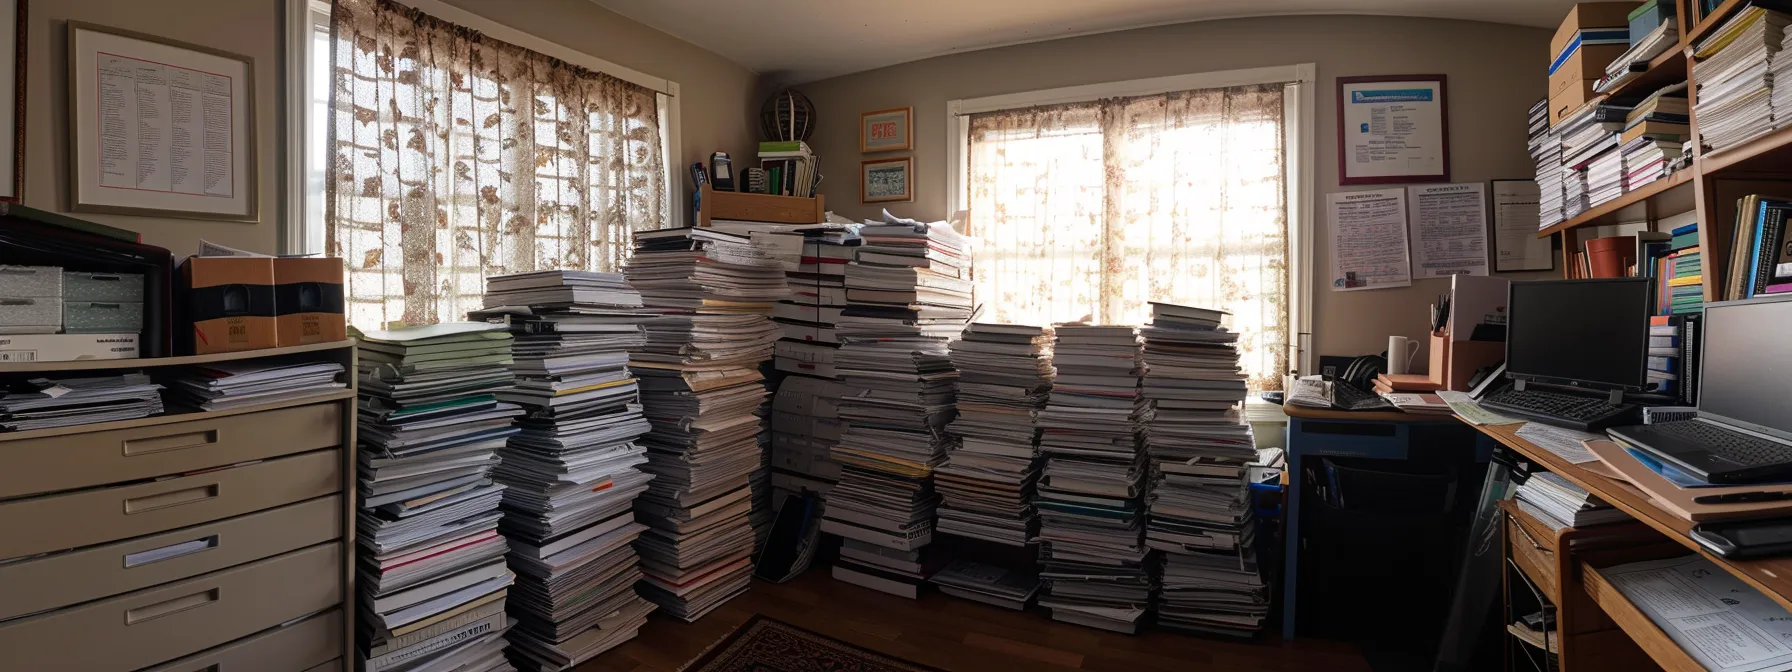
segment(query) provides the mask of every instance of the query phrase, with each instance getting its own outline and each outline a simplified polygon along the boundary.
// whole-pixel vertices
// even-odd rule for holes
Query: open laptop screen
[[[1738,301],[1706,304],[1698,385],[1701,416],[1725,421],[1785,439],[1792,439],[1792,352],[1792,336],[1787,333],[1792,324],[1792,295],[1781,299]]]

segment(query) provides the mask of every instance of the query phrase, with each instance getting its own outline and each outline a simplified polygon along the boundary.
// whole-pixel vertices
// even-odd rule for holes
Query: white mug
[[[1409,373],[1411,362],[1420,345],[1417,341],[1413,341],[1403,336],[1389,336],[1387,348],[1388,358],[1388,373],[1395,375]]]

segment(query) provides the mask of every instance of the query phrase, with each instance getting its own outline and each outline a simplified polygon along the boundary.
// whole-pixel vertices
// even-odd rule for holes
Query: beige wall
[[[27,108],[26,205],[61,212],[68,208],[66,22],[74,20],[133,30],[246,55],[255,60],[257,156],[261,219],[253,224],[167,218],[87,214],[77,216],[142,232],[146,243],[167,247],[180,257],[190,254],[200,238],[268,253],[276,251],[281,208],[279,152],[282,49],[281,0],[35,0],[30,4]],[[452,4],[545,39],[680,84],[684,156],[674,160],[684,166],[718,148],[741,155],[757,146],[751,123],[755,74],[717,55],[582,0],[446,0]]]
[[[1324,286],[1331,258],[1323,195],[1337,190],[1336,81],[1338,76],[1437,73],[1447,74],[1452,176],[1456,182],[1530,177],[1535,169],[1526,152],[1526,111],[1544,93],[1548,30],[1476,22],[1367,16],[1298,16],[1187,23],[955,54],[798,86],[814,101],[820,117],[812,147],[823,159],[826,177],[821,190],[832,210],[855,219],[873,215],[879,208],[858,204],[857,167],[862,157],[857,151],[857,123],[860,112],[905,106],[915,107],[916,202],[889,205],[899,215],[938,220],[946,216],[946,104],[948,100],[1168,75],[1315,62],[1319,75],[1315,197],[1315,346],[1317,353],[1354,355],[1381,351],[1391,333],[1420,339],[1426,332],[1426,306],[1448,288],[1447,280],[1423,280],[1410,288],[1357,292],[1333,292]],[[1504,277],[1532,277],[1540,274],[1500,274]]]

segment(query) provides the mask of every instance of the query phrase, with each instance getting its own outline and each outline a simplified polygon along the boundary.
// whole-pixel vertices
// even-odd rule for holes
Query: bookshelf
[[[800,224],[811,224],[825,220],[825,204],[823,195],[808,198],[713,190],[710,184],[703,184],[701,188],[700,197],[701,205],[697,226],[708,227],[712,219],[735,220]]]

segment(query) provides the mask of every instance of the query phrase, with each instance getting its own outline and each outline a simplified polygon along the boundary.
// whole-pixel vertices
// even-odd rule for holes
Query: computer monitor
[[[1792,295],[1782,297],[1706,304],[1699,337],[1701,350],[1698,379],[1700,417],[1713,419],[1792,441],[1792,413],[1787,413],[1787,400],[1792,398],[1792,376],[1788,375],[1787,363],[1792,360]]]
[[[1512,379],[1603,390],[1643,391],[1646,381],[1646,362],[1652,285],[1647,278],[1512,281],[1508,297],[1507,372]]]

